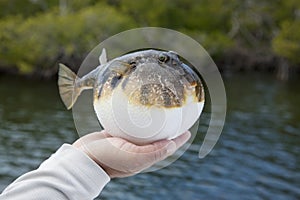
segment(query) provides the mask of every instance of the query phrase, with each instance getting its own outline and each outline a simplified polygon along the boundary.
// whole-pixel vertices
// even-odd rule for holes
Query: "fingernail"
[[[176,144],[174,142],[170,142],[167,146],[167,155],[172,155],[176,150]]]

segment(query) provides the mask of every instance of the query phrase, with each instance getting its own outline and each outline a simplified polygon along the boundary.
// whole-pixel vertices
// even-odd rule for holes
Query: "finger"
[[[185,133],[181,135],[176,138],[172,139],[172,142],[173,140],[176,144],[177,149],[181,147],[183,145],[190,139],[191,135],[192,134],[188,131],[186,132]]]
[[[176,150],[177,149],[175,141],[169,140],[165,144],[164,146],[159,146],[161,147],[157,148],[151,152],[145,153],[149,159],[150,161],[151,159],[153,164],[154,163],[163,160],[174,153]]]
[[[172,141],[164,139],[166,140],[161,140],[154,142],[150,144],[144,145],[142,146],[134,145],[133,150],[133,152],[144,153],[148,153],[156,151],[166,147],[166,146]]]
[[[152,153],[156,151],[161,151],[168,150],[168,153],[172,154],[174,150],[174,151],[181,147],[184,143],[186,143],[191,136],[191,133],[188,131],[174,139],[170,140],[164,139],[166,140],[160,140],[147,145],[139,146],[132,143],[131,143],[122,147],[127,147],[122,149],[126,149],[126,151],[134,153],[138,153],[145,154]],[[175,150],[174,148],[173,150],[173,145],[175,145]],[[129,145],[130,147],[129,149],[128,147]],[[173,143],[175,144],[170,144]]]
[[[156,162],[162,160],[171,155],[177,150],[184,144],[188,141],[191,136],[191,133],[188,131],[176,138],[171,140],[166,140],[169,142],[164,145],[165,146],[160,146],[164,144],[161,143],[165,143],[165,141],[161,141],[156,144],[158,148],[153,152]],[[155,144],[154,145],[155,147]]]
[[[151,144],[143,146],[137,146],[137,148],[140,148],[140,152],[142,153],[146,153],[153,152],[159,150],[167,147],[165,146],[170,144],[170,142],[174,142],[176,146],[176,149],[180,148],[183,144],[187,142],[191,136],[191,133],[188,131],[174,139],[170,140],[163,140],[157,141]],[[169,149],[171,147],[170,145]]]
[[[148,163],[152,163],[161,160],[165,158],[169,155],[175,152],[176,148],[176,144],[174,141],[170,140],[162,140],[155,142],[154,143],[142,146],[136,145],[121,138],[113,137],[112,137],[105,141],[112,145],[110,149],[115,151],[119,155],[123,155],[122,157],[126,158],[128,160],[132,159],[139,163],[139,161],[143,161],[143,163],[140,163],[141,166]]]
[[[103,139],[110,137],[113,137],[105,130],[101,130],[103,131],[91,133],[84,136],[83,138],[87,141],[91,141]]]

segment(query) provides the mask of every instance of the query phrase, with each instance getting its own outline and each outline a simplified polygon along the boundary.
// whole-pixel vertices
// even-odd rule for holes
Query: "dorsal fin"
[[[104,47],[102,50],[101,56],[100,54],[99,59],[100,65],[106,64],[107,62],[107,57],[106,50]]]

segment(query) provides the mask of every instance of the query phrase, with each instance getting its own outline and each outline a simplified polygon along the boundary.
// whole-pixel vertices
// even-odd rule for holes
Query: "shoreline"
[[[238,52],[240,53],[235,52],[235,53],[230,52],[225,54],[220,58],[213,59],[219,70],[221,74],[226,73],[241,73],[256,72],[272,74],[279,77],[280,73],[281,64],[282,66],[281,58],[272,55],[264,56],[252,55],[248,55]],[[62,62],[66,64],[72,68],[76,73],[79,67],[71,67],[74,66],[80,66],[79,59],[76,58],[77,62],[71,61],[70,60],[64,61],[57,61],[55,65],[51,68],[46,69],[42,69],[36,68],[32,72],[28,73],[23,73],[19,71],[17,67],[8,67],[0,66],[0,76],[5,75],[28,78],[28,79],[45,80],[53,80],[57,78],[58,67],[58,63]],[[286,66],[288,75],[299,76],[300,74],[300,66],[290,64],[286,63]]]

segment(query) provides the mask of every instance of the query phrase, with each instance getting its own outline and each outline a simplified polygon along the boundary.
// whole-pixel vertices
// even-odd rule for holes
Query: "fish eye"
[[[169,56],[164,53],[162,53],[158,56],[158,60],[161,62],[165,62],[169,60]]]
[[[136,67],[137,63],[134,61],[132,61],[128,64],[132,67]]]

